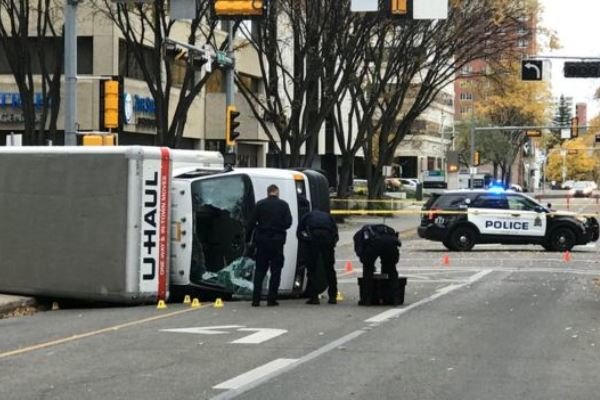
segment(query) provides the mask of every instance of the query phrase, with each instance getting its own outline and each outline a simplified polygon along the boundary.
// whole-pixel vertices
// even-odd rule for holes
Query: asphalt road
[[[600,287],[595,279],[600,276],[598,247],[592,245],[575,248],[570,262],[564,262],[561,254],[544,252],[537,246],[477,246],[471,253],[450,253],[449,265],[443,264],[444,249],[441,244],[406,237],[398,270],[409,279],[403,307],[358,307],[356,278],[361,272],[348,243],[338,248],[339,281],[345,300],[337,305],[308,306],[301,300],[284,300],[278,308],[251,308],[248,302],[228,302],[221,310],[205,304],[200,310],[172,303],[166,311],[152,307],[75,309],[44,312],[28,317],[0,320],[0,399],[269,399],[360,399],[381,398],[467,400],[496,399],[595,399],[600,394]],[[577,198],[576,207],[585,212],[595,212],[595,203]],[[206,331],[172,332],[167,329],[223,327]],[[353,263],[353,272],[343,270],[347,259]],[[257,334],[252,328],[271,329]]]

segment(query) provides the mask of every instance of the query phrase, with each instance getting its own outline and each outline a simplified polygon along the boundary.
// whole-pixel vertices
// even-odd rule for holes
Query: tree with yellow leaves
[[[551,180],[562,181],[563,159],[562,153],[564,153],[564,163],[566,167],[566,180],[592,180],[597,182],[600,177],[600,147],[594,147],[595,136],[600,130],[600,118],[596,117],[591,123],[587,133],[577,138],[565,141],[561,147],[556,147],[551,150],[548,160],[546,170],[546,174],[547,180]]]
[[[547,82],[530,82],[522,81],[520,75],[520,63],[513,62],[504,67],[504,72],[487,80],[485,83],[478,85],[476,93],[479,100],[475,108],[476,117],[480,121],[484,121],[493,126],[517,126],[540,125],[546,124],[550,117],[550,112],[552,105],[550,91]],[[511,175],[512,166],[519,155],[525,143],[529,140],[522,130],[512,132],[502,131],[479,134],[476,140],[476,146],[482,156],[483,160],[493,165],[495,178],[499,178],[508,183]]]

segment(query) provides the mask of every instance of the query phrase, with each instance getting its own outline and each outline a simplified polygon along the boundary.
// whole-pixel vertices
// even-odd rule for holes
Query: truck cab
[[[288,232],[284,250],[285,262],[281,279],[280,294],[293,296],[300,294],[305,286],[305,269],[296,238],[296,230],[299,219],[313,208],[329,210],[329,203],[326,178],[314,171],[297,171],[274,169],[259,169],[241,168],[222,171],[208,170],[188,170],[174,176],[172,187],[172,205],[171,266],[170,283],[175,292],[190,286],[206,290],[244,296],[252,293],[253,287],[252,279],[255,263],[249,256],[248,251],[252,236],[255,206],[258,201],[266,196],[267,187],[275,183],[280,189],[280,197],[290,205],[293,223]]]

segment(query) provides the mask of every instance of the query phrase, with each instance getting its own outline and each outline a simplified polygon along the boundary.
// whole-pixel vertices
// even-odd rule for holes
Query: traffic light
[[[104,110],[103,108],[104,116],[104,127],[108,129],[115,129],[119,127],[119,81],[115,80],[108,80],[103,82],[104,86]]]
[[[479,166],[480,164],[480,153],[479,151],[475,151],[474,153],[473,162],[473,166]]]
[[[600,62],[564,62],[564,78],[600,78]]]
[[[458,152],[456,151],[447,151],[446,155],[447,167],[448,172],[457,172],[459,169],[459,159]]]
[[[263,0],[214,0],[213,7],[214,16],[221,19],[228,18],[238,18],[261,17],[266,13],[267,1]]]
[[[571,120],[571,128],[570,126],[571,134],[571,138],[577,138],[579,135],[579,122],[578,117],[573,117]]]
[[[392,16],[404,16],[408,14],[408,0],[390,0],[390,12]]]
[[[177,44],[172,42],[165,42],[163,45],[163,49],[164,57],[170,57],[174,59],[174,60],[178,60],[185,59],[187,56],[187,50],[180,47],[177,47]]]
[[[240,114],[237,110],[235,106],[228,106],[226,112],[226,142],[227,146],[231,146],[235,145],[235,141],[241,134],[235,130],[239,127],[240,123],[236,121]]]

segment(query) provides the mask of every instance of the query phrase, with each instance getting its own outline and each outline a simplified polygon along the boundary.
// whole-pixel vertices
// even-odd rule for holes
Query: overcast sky
[[[544,51],[545,54],[570,56],[600,57],[600,0],[541,0],[544,9],[542,25],[556,31],[561,44],[561,49],[552,52]],[[600,85],[600,79],[564,79],[563,74],[563,60],[552,60],[552,90],[555,96],[562,94],[573,97],[575,102],[588,102],[588,119],[600,114],[600,102],[593,99],[594,92]]]

